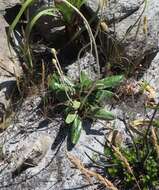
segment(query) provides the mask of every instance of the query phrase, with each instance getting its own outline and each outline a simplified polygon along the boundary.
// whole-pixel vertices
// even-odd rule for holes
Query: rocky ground
[[[79,170],[74,168],[68,156],[70,154],[77,156],[81,161],[87,165],[91,162],[89,158],[95,157],[98,161],[98,152],[103,153],[103,144],[105,140],[105,135],[110,133],[110,126],[114,125],[116,129],[120,131],[122,140],[125,141],[130,137],[126,134],[124,124],[117,119],[113,123],[96,121],[90,129],[90,122],[85,122],[85,130],[83,130],[79,143],[73,148],[70,146],[69,137],[69,129],[65,127],[62,118],[58,117],[54,118],[49,118],[43,115],[40,108],[41,96],[36,95],[31,97],[26,98],[16,112],[13,121],[9,123],[7,128],[0,133],[0,145],[2,150],[0,157],[0,189],[5,190],[36,189],[67,190],[84,189],[88,190],[94,189],[98,186],[98,182],[93,177],[91,181],[81,174]],[[98,18],[102,17],[106,22],[108,26],[108,33],[116,37],[118,44],[121,59],[119,59],[119,54],[114,57],[107,57],[107,62],[116,62],[117,59],[124,64],[123,68],[133,65],[134,70],[132,70],[133,80],[137,83],[140,81],[146,80],[155,91],[155,101],[158,101],[159,93],[159,35],[159,0],[149,1],[145,9],[142,1],[134,1],[120,0],[118,1],[109,1],[107,7],[99,11]],[[10,100],[13,90],[16,86],[16,80],[22,73],[19,61],[13,49],[9,50],[7,39],[6,30],[8,26],[5,15],[7,10],[20,2],[13,0],[4,1],[0,0],[0,92],[0,102],[1,108],[0,115],[2,121],[6,110],[10,109]],[[117,104],[112,106],[109,105],[114,113],[121,117],[126,114],[128,118],[132,120],[146,117],[144,106],[146,99],[144,94],[134,100],[133,95],[126,97]],[[94,58],[87,53],[85,57],[81,59],[82,69],[86,67],[90,63],[94,65]],[[99,4],[97,0],[90,0],[87,4],[91,10],[96,11]],[[65,68],[70,76],[77,67],[77,62]],[[109,35],[102,35],[104,48]],[[137,25],[135,23],[141,14],[140,20]],[[88,71],[92,77],[92,67]],[[137,75],[140,67],[141,74]],[[4,127],[4,123],[2,123],[0,128]],[[89,185],[94,182],[97,185]]]

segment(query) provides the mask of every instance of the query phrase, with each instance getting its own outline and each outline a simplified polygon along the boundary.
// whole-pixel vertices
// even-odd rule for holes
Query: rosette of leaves
[[[121,75],[112,76],[108,77],[95,81],[91,80],[84,72],[81,72],[79,82],[75,83],[75,84],[65,76],[60,77],[59,75],[54,73],[49,79],[48,82],[49,89],[55,93],[55,97],[59,102],[63,102],[64,107],[65,119],[65,123],[71,126],[71,143],[76,144],[79,140],[82,129],[82,121],[87,118],[95,119],[110,120],[114,120],[116,117],[113,113],[103,108],[101,104],[104,99],[106,99],[110,98],[114,96],[114,93],[112,91],[113,88],[120,84],[123,79],[123,76]]]

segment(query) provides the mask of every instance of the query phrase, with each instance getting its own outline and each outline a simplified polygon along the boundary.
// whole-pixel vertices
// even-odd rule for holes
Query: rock
[[[67,76],[71,78],[71,79],[76,81],[77,80],[79,79],[80,72],[82,71],[86,73],[90,79],[95,80],[97,77],[97,65],[96,65],[94,56],[90,53],[87,52],[84,56],[70,65],[66,67],[67,72]]]
[[[4,105],[4,110],[0,113],[4,112],[4,114],[0,116],[1,117],[4,117],[5,112],[3,111],[8,109],[10,103],[10,99],[13,93],[14,89],[16,85],[16,77],[18,77],[21,75],[22,71],[20,66],[19,61],[12,47],[9,48],[7,38],[6,30],[9,25],[7,23],[2,15],[6,14],[5,13],[5,9],[11,8],[13,6],[19,3],[19,0],[10,0],[6,1],[2,0],[0,3],[0,26],[1,24],[0,31],[1,35],[0,36],[0,103]],[[0,119],[2,122],[2,118]],[[11,53],[10,51],[11,49]]]
[[[28,167],[26,168],[38,166],[39,162],[43,159],[49,148],[49,147],[51,148],[52,139],[48,136],[46,135],[42,135],[36,139],[34,138],[28,138],[27,141],[23,141],[23,143],[20,143],[18,148],[17,146],[15,154],[12,155],[11,164],[14,165],[10,168],[12,168],[12,172],[11,170],[13,176],[19,175],[22,170],[24,170],[24,167]]]
[[[8,1],[4,0],[1,0],[0,3],[0,16],[2,12],[2,15],[5,11],[5,9],[10,8],[14,6],[19,3],[20,3],[20,0],[6,0]]]
[[[1,35],[0,36],[0,102],[5,105],[4,106],[7,111],[8,108],[10,103],[10,99],[16,86],[16,78],[20,77],[22,73],[22,72],[19,61],[17,57],[15,52],[13,51],[12,47],[10,47],[11,51],[11,53],[9,49],[7,40],[6,29],[8,26],[8,25],[2,16],[0,16],[0,26],[1,24],[0,31]]]
[[[159,98],[159,53],[157,53],[157,54],[154,59],[153,59],[151,64],[150,66],[144,74],[142,78],[141,77],[141,82],[142,80],[147,82],[151,86],[155,89],[156,93],[156,99],[158,102]]]
[[[39,104],[42,98],[36,97],[29,97],[23,104],[17,114],[15,123],[7,128],[0,136],[0,144],[3,145],[3,155],[4,159],[0,161],[0,189],[4,190],[15,189],[38,189],[42,190],[51,188],[52,190],[57,189],[66,189],[86,187],[87,190],[91,190],[92,189],[85,177],[81,175],[80,171],[72,167],[73,166],[67,156],[68,151],[79,158],[86,165],[90,163],[90,159],[86,156],[86,152],[91,158],[98,157],[98,153],[103,152],[103,148],[102,144],[105,140],[104,134],[108,131],[103,128],[106,123],[107,122],[97,123],[90,128],[90,123],[85,123],[85,130],[82,131],[81,137],[79,143],[72,149],[69,142],[69,128],[65,126],[60,118],[52,118],[51,121],[39,114]],[[31,154],[33,150],[37,154]],[[25,161],[30,164],[26,166]],[[92,151],[93,149],[98,152]]]
[[[8,46],[8,44],[6,30],[6,29],[8,26],[7,22],[5,20],[1,15],[0,17],[0,21],[1,25],[0,32],[1,33],[0,38],[0,73],[1,77],[2,75],[11,76],[9,77],[16,75],[17,77],[20,76],[21,70],[17,57],[15,53],[11,47],[11,53]]]
[[[138,0],[132,1],[125,0],[113,1],[113,0],[108,2],[107,8],[104,8],[103,12],[99,11],[99,16],[106,21],[111,31],[114,31],[115,38],[119,47],[120,47],[118,51],[121,51],[121,57],[125,57],[128,61],[127,64],[131,64],[136,65],[142,64],[143,59],[146,61],[146,65],[150,64],[151,60],[150,56],[155,53],[159,50],[159,44],[158,40],[159,36],[159,23],[157,22],[159,18],[159,6],[158,1],[154,0],[147,3],[145,10],[144,9],[144,4],[140,3],[144,1],[136,1]],[[100,1],[92,1],[88,1],[88,5],[91,9],[96,10]],[[124,59],[120,62],[123,63]],[[150,58],[149,60],[146,59]],[[114,29],[115,26],[115,31]]]
[[[102,1],[100,0],[88,0],[86,3],[86,5],[90,7],[94,12],[97,11],[98,7],[100,7],[98,15],[99,17],[101,16],[105,18],[108,23],[111,23],[115,21],[119,22],[123,19],[127,17],[139,9],[141,4],[144,1],[140,0],[129,1],[127,0],[120,0],[116,1],[114,0],[110,0],[109,2],[102,4]],[[104,9],[103,12],[101,12],[103,8],[103,4],[104,5]]]

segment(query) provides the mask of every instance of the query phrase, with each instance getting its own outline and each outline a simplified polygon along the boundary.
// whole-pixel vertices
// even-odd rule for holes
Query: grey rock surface
[[[117,0],[111,0],[106,3],[104,2],[106,1],[96,0],[87,0],[86,3],[93,11],[96,11],[100,6],[100,9],[98,15],[99,17],[103,16],[102,17],[106,18],[107,22],[120,21],[120,20],[125,18],[126,17],[134,11],[139,9],[141,4],[144,1],[140,0],[136,0],[132,1],[126,0],[121,0],[115,1]]]
[[[96,123],[91,129],[89,123],[85,124],[86,128],[83,131],[79,142],[72,150],[70,147],[68,133],[68,127],[64,126],[61,118],[55,118],[51,120],[43,117],[39,112],[39,105],[42,98],[36,97],[31,97],[25,101],[16,115],[15,122],[0,135],[0,144],[3,145],[3,155],[4,159],[0,161],[0,189],[4,190],[17,189],[15,190],[26,189],[49,189],[56,190],[54,189],[63,190],[84,187],[89,190],[94,189],[95,186],[91,187],[85,177],[81,175],[80,171],[72,167],[73,166],[67,156],[68,151],[79,158],[84,164],[90,163],[90,159],[86,156],[85,151],[91,158],[96,157],[99,155],[88,148],[89,147],[97,151],[103,153],[103,146],[99,143],[104,143],[104,135],[107,131],[105,128],[106,123]],[[30,153],[32,152],[37,153],[33,155]],[[42,157],[40,153],[42,152]],[[96,139],[98,139],[98,143]]]
[[[108,2],[107,7],[103,8],[103,12],[99,11],[99,16],[106,20],[106,22],[111,30],[114,31],[115,37],[119,44],[122,51],[122,56],[128,58],[128,62],[139,65],[148,53],[150,55],[159,50],[159,25],[157,21],[159,18],[159,1],[157,0],[148,1],[145,9],[144,6],[143,1],[139,1],[135,0],[135,1],[122,0],[116,1],[113,0]],[[100,1],[93,1],[89,0],[88,5],[94,10],[96,10]],[[150,63],[150,59],[147,64]]]
[[[0,3],[0,14],[4,13],[5,9],[10,8],[14,6],[19,3],[20,3],[20,0],[6,0],[8,1],[4,0],[1,0]]]
[[[3,16],[4,13],[5,15],[5,9],[10,8],[19,3],[19,0],[12,0],[4,1],[6,0],[1,0],[0,3],[0,26],[1,24],[0,31],[0,73],[0,102],[1,102],[8,105],[7,100],[11,94],[10,93],[12,92],[12,88],[14,88],[14,84],[16,83],[16,80],[14,76],[20,76],[21,72],[21,69],[19,65],[19,62],[15,53],[11,47],[11,52],[10,52],[7,39],[6,29],[9,25],[8,24],[5,20]]]
[[[94,56],[90,53],[87,52],[83,57],[79,58],[79,60],[78,60],[66,67],[67,72],[67,76],[71,78],[71,79],[75,81],[79,80],[80,74],[81,71],[85,72],[88,76],[90,79],[95,80],[97,77],[97,64],[96,64]]]
[[[159,99],[159,53],[157,53],[157,54],[153,60],[150,66],[147,71],[146,71],[141,79],[142,80],[146,81],[155,89],[157,97],[156,98],[158,101]]]
[[[11,46],[9,51],[9,48],[7,38],[6,29],[8,26],[8,25],[3,16],[0,15],[0,26],[1,24],[0,31],[0,72],[0,102],[5,105],[6,110],[9,106],[10,100],[10,98],[16,85],[16,77],[18,77],[20,76],[22,72],[19,61],[12,47]],[[10,51],[11,49],[11,53]]]

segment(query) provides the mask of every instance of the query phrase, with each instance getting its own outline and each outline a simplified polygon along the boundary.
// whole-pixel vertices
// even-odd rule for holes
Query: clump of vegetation
[[[54,3],[49,6],[43,7],[42,9],[35,11],[34,15],[28,20],[25,28],[23,32],[24,34],[20,43],[18,41],[18,46],[16,36],[14,33],[16,32],[16,27],[21,18],[25,11],[27,11],[31,5],[35,3],[35,1],[33,0],[27,0],[22,3],[22,6],[19,12],[14,20],[10,26],[9,31],[9,35],[15,43],[17,47],[16,47],[23,56],[23,58],[27,65],[26,66],[28,67],[28,71],[32,72],[33,66],[34,66],[33,61],[33,55],[30,46],[30,35],[33,28],[41,17],[48,16],[53,17],[57,17],[57,12],[61,13],[63,22],[64,22],[66,29],[67,34],[68,32],[72,39],[72,37],[76,38],[80,32],[80,27],[78,27],[78,25],[81,21],[82,19],[85,28],[88,32],[88,33],[90,40],[91,51],[92,51],[94,46],[94,48],[95,54],[98,67],[98,73],[100,69],[99,64],[98,55],[96,43],[90,26],[88,21],[87,20],[80,11],[81,6],[84,4],[85,0],[77,0],[79,1],[71,0],[56,0],[55,3]],[[80,22],[77,21],[80,20]]]
[[[105,99],[114,95],[111,90],[116,86],[123,80],[123,76],[113,76],[101,79],[99,62],[97,48],[94,35],[93,35],[91,27],[86,19],[80,11],[81,6],[84,4],[85,0],[61,0],[59,1],[55,1],[55,4],[41,9],[36,12],[28,22],[24,30],[24,43],[20,44],[20,49],[27,64],[28,69],[31,73],[34,65],[33,63],[31,50],[30,45],[30,35],[32,30],[34,26],[37,22],[42,16],[50,16],[54,17],[57,11],[61,13],[64,22],[66,26],[66,32],[72,32],[72,37],[77,32],[76,36],[80,30],[78,26],[78,19],[83,21],[85,29],[88,31],[88,35],[90,39],[90,43],[88,43],[92,52],[94,48],[96,63],[98,67],[98,78],[95,82],[89,78],[86,73],[82,72],[80,74],[80,78],[78,82],[74,83],[64,74],[56,55],[56,50],[53,48],[49,48],[55,58],[53,61],[57,71],[57,73],[55,72],[48,77],[47,81],[49,89],[55,94],[56,100],[60,102],[60,105],[64,106],[65,118],[66,124],[71,125],[71,140],[74,145],[78,142],[81,133],[82,127],[82,121],[86,118],[96,118],[107,120],[112,120],[116,117],[110,112],[106,110],[101,106],[101,102]],[[23,2],[23,3],[20,11],[14,20],[10,27],[10,34],[14,39],[14,35],[15,28],[20,19],[22,15],[34,2],[33,0],[27,0]],[[72,28],[77,27],[79,31]],[[43,79],[43,85],[45,82]]]
[[[130,189],[139,189],[138,186],[142,189],[144,190],[151,189],[155,189],[156,186],[159,186],[159,180],[158,182],[159,175],[159,171],[158,158],[155,147],[154,146],[152,142],[149,142],[150,148],[149,154],[147,154],[147,149],[144,142],[145,142],[143,138],[139,137],[139,138],[135,140],[135,141],[138,151],[136,152],[133,145],[132,145],[128,147],[121,147],[118,149],[123,157],[124,157],[132,171],[132,172],[129,171],[127,167],[128,167],[126,163],[119,156],[116,151],[116,149],[113,149],[110,145],[106,144],[105,149],[105,154],[107,158],[107,162],[113,166],[107,167],[106,166],[105,171],[109,177],[112,181],[116,181],[118,184],[119,189],[125,190]],[[137,185],[136,183],[137,180]]]
[[[79,82],[74,83],[66,76],[62,74],[60,77],[60,75],[55,73],[49,77],[48,83],[50,90],[54,92],[56,99],[64,106],[65,118],[65,123],[71,125],[71,140],[74,145],[78,142],[81,132],[82,128],[82,121],[86,118],[96,119],[111,120],[115,119],[115,115],[104,108],[102,107],[101,102],[105,99],[113,97],[114,93],[111,90],[115,87],[120,84],[120,83],[123,79],[122,75],[108,77],[98,80],[94,81],[89,78],[86,73],[82,72],[81,71]]]
[[[61,14],[66,27],[66,32],[75,37],[80,34],[81,30],[78,24],[83,21],[85,29],[87,29],[90,41],[87,45],[87,48],[90,44],[90,48],[93,53],[93,47],[96,58],[96,62],[98,66],[98,78],[94,81],[88,77],[85,72],[81,72],[78,81],[74,82],[67,76],[64,74],[56,55],[56,50],[49,48],[52,52],[54,58],[53,63],[56,69],[45,81],[43,79],[43,84],[47,84],[48,89],[55,97],[56,102],[64,116],[65,124],[71,126],[71,141],[74,145],[78,143],[83,127],[83,121],[86,119],[114,120],[116,117],[113,113],[105,109],[102,104],[104,100],[112,98],[114,95],[114,88],[120,84],[123,80],[123,76],[121,75],[110,76],[101,79],[97,47],[90,25],[86,19],[80,11],[81,6],[85,3],[85,0],[55,0],[55,5],[43,8],[37,11],[25,26],[23,39],[19,45],[19,48],[24,58],[29,71],[33,69],[34,65],[32,58],[32,54],[30,46],[30,35],[33,28],[39,19],[43,16],[55,16],[57,11]],[[158,127],[158,121],[153,120],[148,121],[149,125],[145,135],[137,137],[130,146],[122,147],[117,147],[107,140],[104,149],[105,158],[106,165],[104,165],[104,175],[117,186],[120,190],[135,189],[145,190],[150,189],[155,189],[159,184],[158,177],[159,179],[159,142],[156,130],[150,126]],[[23,1],[21,9],[11,25],[9,30],[10,36],[14,39],[15,28],[22,15],[35,1],[33,0]],[[141,86],[141,91],[147,91],[151,92],[153,98],[154,93],[145,82]],[[127,93],[131,92],[131,88],[130,84]]]
[[[131,140],[128,144],[118,143],[118,138],[116,130],[115,136],[113,135],[112,139],[106,138],[106,142],[104,146],[104,153],[101,157],[103,161],[99,166],[97,162],[95,162],[101,169],[103,176],[107,177],[118,189],[123,190],[131,189],[134,190],[138,189],[141,190],[145,190],[152,189],[157,190],[159,186],[159,149],[158,126],[158,120],[159,119],[155,118],[158,108],[158,104],[153,108],[154,110],[151,119],[147,120],[137,120],[130,123],[134,123],[133,128],[128,128],[128,123],[123,119],[121,119],[124,123],[130,135]],[[139,132],[133,130],[136,127],[142,127],[142,132],[138,133]],[[136,132],[137,135],[134,135],[134,132]]]
[[[56,6],[59,11],[60,11],[63,16],[64,22],[69,24],[69,25],[75,21],[73,21],[75,18],[74,15],[75,17],[74,12],[75,12],[74,9],[71,9],[73,8],[67,5],[62,3],[64,1],[55,1]],[[85,3],[86,0],[68,0],[69,4],[70,3],[75,7],[80,10],[81,6]]]

